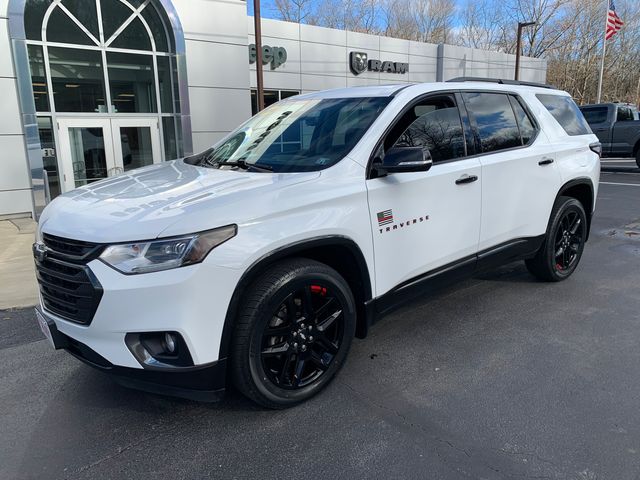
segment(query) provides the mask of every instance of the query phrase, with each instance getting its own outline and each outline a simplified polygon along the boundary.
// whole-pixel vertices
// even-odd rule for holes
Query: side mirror
[[[387,173],[397,173],[420,172],[428,171],[431,167],[433,163],[432,159],[428,152],[425,154],[423,147],[396,147],[391,149],[385,154],[381,165],[379,165],[379,169]]]

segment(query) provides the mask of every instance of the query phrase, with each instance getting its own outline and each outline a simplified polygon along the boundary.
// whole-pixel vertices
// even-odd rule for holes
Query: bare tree
[[[337,28],[366,33],[380,33],[377,22],[381,9],[380,0],[320,0],[318,4],[318,9],[315,18],[317,24],[331,28]]]
[[[523,55],[548,59],[548,82],[568,91],[582,104],[595,101],[606,13],[602,0],[505,0],[498,4],[493,0],[275,0],[276,16],[281,19],[361,32],[378,34],[424,42],[456,44],[479,49],[515,53],[517,23],[521,21],[537,23],[525,29],[523,37]],[[625,24],[624,28],[607,43],[603,97],[606,101],[621,101],[640,102],[640,2],[636,0],[617,0],[616,7]]]
[[[504,9],[495,9],[495,2],[492,0],[466,0],[465,4],[462,6],[459,17],[460,24],[457,36],[457,43],[460,45],[475,48],[489,50],[494,50],[502,47],[506,42],[508,23],[505,18]]]
[[[520,22],[536,22],[533,26],[527,28],[524,33],[523,49],[526,56],[541,57],[550,50],[558,46],[566,29],[575,22],[575,18],[568,15],[567,7],[573,0],[516,0],[507,10],[514,25]],[[508,50],[515,51],[515,34],[509,43],[514,46]],[[514,28],[512,32],[516,33]]]
[[[455,15],[456,5],[454,0],[413,0],[415,11],[414,15],[420,37],[417,40],[432,43],[453,43],[452,30]]]
[[[277,14],[277,18],[282,20],[299,23],[304,22],[309,24],[314,12],[313,4],[314,6],[314,0],[275,0],[275,7]]]
[[[384,9],[385,34],[401,38],[432,43],[453,43],[453,27],[456,7],[455,0],[387,0]]]
[[[385,26],[384,33],[388,36],[413,40],[417,40],[419,34],[417,25],[410,4],[412,0],[386,0],[384,7],[384,22]]]
[[[547,52],[548,64],[548,81],[553,84],[570,92],[579,103],[588,103],[596,101],[598,74],[600,66],[604,28],[605,12],[601,0],[572,0],[568,6],[568,16],[574,20],[567,26],[556,47]],[[603,100],[608,101],[619,101],[638,102],[637,87],[640,80],[640,7],[635,1],[617,2],[618,12],[625,22],[623,29],[608,42],[603,89]]]

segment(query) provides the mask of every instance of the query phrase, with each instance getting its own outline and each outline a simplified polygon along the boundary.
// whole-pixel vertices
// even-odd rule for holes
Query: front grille
[[[35,255],[36,271],[41,297],[45,310],[68,320],[85,325],[90,325],[103,293],[101,285],[95,276],[86,265],[90,261],[98,257],[103,247],[98,244],[66,239],[44,234],[43,239],[47,249],[45,255]]]
[[[103,249],[100,244],[62,238],[48,234],[43,234],[43,240],[46,246],[57,254],[70,260],[79,262],[91,257],[91,259],[95,258],[97,251]]]

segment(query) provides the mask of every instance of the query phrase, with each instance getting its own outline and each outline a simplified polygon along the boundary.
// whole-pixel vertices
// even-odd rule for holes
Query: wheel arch
[[[236,318],[242,294],[254,280],[276,262],[289,258],[298,257],[307,258],[321,262],[335,269],[347,281],[356,301],[357,316],[356,337],[365,338],[368,329],[367,314],[364,303],[372,299],[372,290],[371,279],[364,255],[356,242],[345,236],[336,235],[313,238],[305,240],[276,249],[264,255],[254,262],[243,274],[236,286],[226,313],[220,347],[219,358],[226,358],[229,354],[229,348],[234,331]]]
[[[561,196],[565,196],[574,198],[582,204],[587,217],[587,240],[588,240],[590,232],[592,217],[594,209],[594,188],[592,180],[587,177],[583,177],[570,180],[561,187],[556,197],[556,201]]]

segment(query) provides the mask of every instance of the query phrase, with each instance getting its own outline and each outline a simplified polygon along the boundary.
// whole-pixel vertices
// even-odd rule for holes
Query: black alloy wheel
[[[531,273],[538,278],[545,281],[560,281],[566,279],[574,272],[581,258],[587,237],[587,219],[583,205],[577,199],[568,197],[559,197],[553,208],[546,236],[542,246],[533,258],[526,260],[526,266]]]
[[[346,281],[334,270],[326,265],[312,260],[298,258],[277,263],[253,282],[246,290],[234,332],[231,360],[231,371],[236,387],[249,398],[260,404],[270,408],[283,408],[297,404],[313,396],[328,384],[343,364],[355,332],[356,315],[353,296]]]
[[[558,272],[562,273],[570,270],[578,259],[580,254],[584,236],[583,233],[584,225],[578,211],[572,210],[568,210],[563,215],[556,233],[554,242],[555,248],[555,267]]]
[[[264,371],[271,382],[284,389],[297,389],[302,388],[317,380],[326,372],[339,350],[344,336],[344,306],[329,286],[308,282],[290,294],[277,308],[263,332],[261,358]]]

